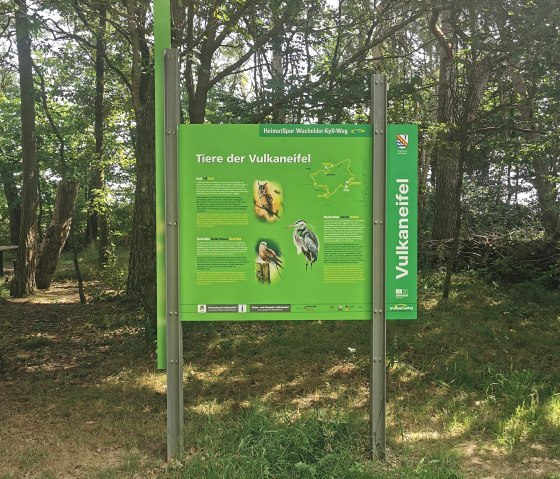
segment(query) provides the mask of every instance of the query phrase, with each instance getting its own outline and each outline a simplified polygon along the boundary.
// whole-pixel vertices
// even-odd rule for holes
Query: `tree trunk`
[[[470,57],[471,61],[464,66],[467,75],[467,80],[465,100],[462,106],[461,121],[458,130],[458,140],[459,148],[457,181],[455,187],[455,209],[456,213],[453,240],[448,251],[446,270],[442,299],[448,299],[451,288],[451,281],[459,249],[460,237],[462,226],[462,214],[461,201],[464,172],[469,148],[469,124],[474,120],[488,82],[492,63],[490,58],[486,58],[479,62],[478,59],[479,53],[472,48]],[[472,23],[472,31],[476,30],[476,16],[473,10],[470,15]]]
[[[75,205],[79,188],[79,181],[75,180],[68,181],[63,179],[59,184],[58,188],[53,216],[50,224],[46,231],[40,250],[35,277],[36,279],[36,284],[39,289],[47,289],[49,288],[61,253],[69,234]]]
[[[155,331],[156,321],[156,276],[155,263],[156,259],[155,234],[155,152],[154,97],[153,78],[151,78],[144,93],[145,103],[145,111],[137,113],[136,171],[137,182],[136,187],[132,235],[127,288],[128,294],[140,294],[148,319],[148,326]]]
[[[78,252],[76,236],[75,228],[75,224],[72,220],[70,231],[72,238],[72,248],[73,262],[77,280],[79,296],[81,304],[86,304],[87,300],[84,289],[82,275],[80,269],[78,257]]]
[[[459,175],[459,155],[457,146],[451,135],[443,134],[439,136],[436,147],[437,151],[434,166],[435,180],[435,207],[432,231],[432,239],[437,240],[447,240],[454,237],[457,212],[457,207],[455,193]]]
[[[432,157],[433,149],[433,144],[435,140],[435,134],[432,138],[427,136],[421,144],[421,152],[419,161],[418,184],[418,208],[419,232],[424,230],[423,226],[426,218],[425,211],[425,202],[430,161]]]
[[[20,86],[22,135],[22,152],[23,166],[22,189],[22,213],[16,267],[10,289],[11,296],[22,297],[34,293],[35,287],[36,246],[38,230],[37,219],[38,195],[38,181],[39,175],[36,148],[35,117],[35,93],[33,81],[33,63],[31,53],[30,24],[27,14],[26,0],[16,0],[16,29]]]
[[[135,145],[136,167],[136,188],[127,288],[127,294],[137,294],[141,299],[147,315],[147,333],[150,338],[156,331],[156,260],[155,223],[155,105],[154,98],[155,92],[153,66],[150,56],[148,33],[145,25],[148,20],[146,11],[143,6],[131,0],[126,0],[128,23],[133,51],[132,80],[132,92],[136,123]]]
[[[103,155],[104,145],[104,103],[105,81],[105,47],[106,17],[107,10],[106,3],[102,0],[99,7],[99,29],[97,34],[96,53],[96,87],[95,110],[95,123],[94,127],[95,143],[96,165],[94,171],[96,175],[96,185],[98,189],[93,191],[93,195],[98,201],[94,210],[99,233],[98,254],[100,267],[106,265],[108,261],[109,251],[109,230],[107,210],[106,184],[105,177],[105,168]]]
[[[87,193],[87,200],[89,207],[88,212],[87,225],[84,238],[85,243],[88,245],[97,240],[99,233],[99,226],[98,215],[96,207],[96,203],[95,192],[99,190],[98,177],[98,168],[94,164],[90,177],[89,187]]]
[[[201,47],[200,59],[200,63],[197,69],[197,77],[196,90],[194,96],[189,98],[189,121],[193,124],[200,124],[204,123],[208,98],[210,87],[210,77],[212,65],[212,56],[215,50],[214,43],[214,38],[212,34],[208,33],[206,38]],[[209,22],[209,33],[215,26],[216,22],[213,16]]]
[[[457,205],[455,199],[455,195],[459,171],[459,157],[456,145],[450,135],[445,132],[440,132],[435,150],[435,157],[433,165],[435,178],[435,202],[434,221],[432,231],[432,240],[446,240],[454,237],[457,213]],[[450,24],[450,11],[445,9],[442,13],[442,28],[436,26],[440,11],[434,10],[430,22],[430,28],[439,43],[440,67],[439,71],[437,121],[442,125],[450,126],[453,121],[453,46],[451,42],[452,34],[452,28]]]
[[[0,170],[0,174],[8,208],[8,212],[10,236],[10,241],[13,246],[19,244],[19,236],[21,224],[21,209],[19,192],[15,183],[15,179],[12,173],[8,173],[4,169]]]
[[[98,238],[98,223],[97,214],[93,208],[94,199],[92,193],[96,189],[98,188],[96,181],[97,176],[93,170],[92,171],[89,176],[90,179],[87,187],[83,188],[86,203],[88,206],[88,213],[86,227],[84,233],[83,240],[84,244],[89,245]],[[93,169],[95,170],[95,165],[93,165]]]

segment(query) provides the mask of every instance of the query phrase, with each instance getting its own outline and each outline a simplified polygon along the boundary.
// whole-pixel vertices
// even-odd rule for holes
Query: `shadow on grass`
[[[517,454],[530,442],[543,444],[554,452],[560,440],[560,391],[557,364],[557,340],[560,332],[559,307],[554,297],[547,304],[518,300],[516,292],[468,282],[446,303],[439,303],[426,292],[418,322],[388,324],[388,438],[395,460],[382,470],[368,461],[367,421],[369,326],[366,322],[308,323],[185,323],[185,363],[184,367],[187,467],[167,474],[188,477],[268,477],[250,474],[266,470],[269,477],[325,477],[327,471],[347,471],[333,477],[460,477],[455,452],[464,441],[474,441]],[[138,452],[142,462],[158,462],[165,454],[165,375],[154,370],[155,359],[145,341],[140,314],[119,302],[87,304],[40,304],[7,302],[0,308],[0,325],[6,333],[0,340],[7,366],[0,390],[0,399],[6,406],[0,414],[3,425],[17,437],[12,459],[34,439],[51,446],[50,458],[62,444],[91,452],[112,447]],[[119,465],[106,470],[117,478],[125,456],[119,455]],[[39,454],[30,469],[50,462]]]

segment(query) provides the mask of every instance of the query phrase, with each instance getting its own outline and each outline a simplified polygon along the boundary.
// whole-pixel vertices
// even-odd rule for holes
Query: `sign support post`
[[[178,49],[166,49],[164,58],[165,70],[165,140],[164,144],[165,160],[165,191],[166,265],[166,323],[167,355],[167,456],[168,460],[179,457],[183,450],[183,357],[182,324],[179,317],[179,266],[178,215],[178,127],[180,119],[179,66]]]
[[[386,334],[385,286],[386,254],[386,164],[387,142],[387,83],[386,76],[382,74],[374,74],[372,78],[371,91],[371,116],[373,127],[373,274],[373,315],[371,331],[370,364],[370,432],[372,455],[372,459],[384,459],[386,443]]]

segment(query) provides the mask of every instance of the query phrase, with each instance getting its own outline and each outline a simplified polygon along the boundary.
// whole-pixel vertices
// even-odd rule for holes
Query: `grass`
[[[142,312],[126,300],[94,301],[80,307],[69,283],[58,283],[57,290],[28,302],[6,301],[0,308],[0,348],[6,361],[0,389],[0,451],[0,478],[70,476],[92,478],[151,477],[209,479],[277,478],[450,479],[486,477],[560,479],[560,378],[558,372],[558,338],[560,334],[560,296],[556,291],[521,294],[519,290],[485,282],[470,273],[456,277],[452,297],[446,302],[439,301],[441,275],[434,272],[420,281],[420,320],[388,323],[387,427],[389,455],[384,463],[368,460],[368,367],[369,327],[365,322],[243,323],[190,323],[185,325],[185,456],[177,463],[165,465],[165,375],[154,370],[153,348],[144,341]],[[86,262],[89,296],[101,300],[119,291]],[[61,270],[58,280],[72,277]]]
[[[402,463],[398,467],[367,461],[369,443],[366,424],[361,413],[348,411],[347,407],[341,405],[312,409],[299,413],[289,410],[273,412],[261,402],[257,400],[234,418],[228,417],[187,418],[187,424],[197,424],[197,429],[187,426],[185,438],[196,438],[188,451],[189,455],[180,469],[171,473],[169,477],[194,478],[338,478],[342,479],[391,478],[462,478],[456,458],[451,455],[440,454],[422,458],[414,463]]]

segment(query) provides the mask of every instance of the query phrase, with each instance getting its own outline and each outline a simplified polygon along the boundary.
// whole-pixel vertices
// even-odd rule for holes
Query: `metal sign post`
[[[385,458],[386,440],[386,414],[385,410],[386,394],[386,317],[385,304],[386,234],[386,158],[387,126],[387,84],[386,75],[376,74],[372,76],[371,116],[373,127],[373,259],[373,315],[371,331],[370,364],[370,431],[372,455],[373,459],[381,459]]]
[[[165,175],[166,271],[166,290],[167,386],[167,456],[168,460],[178,457],[183,452],[183,358],[182,325],[179,316],[179,268],[178,217],[178,127],[180,119],[179,66],[178,49],[165,49],[165,141],[164,145],[165,159]]]

